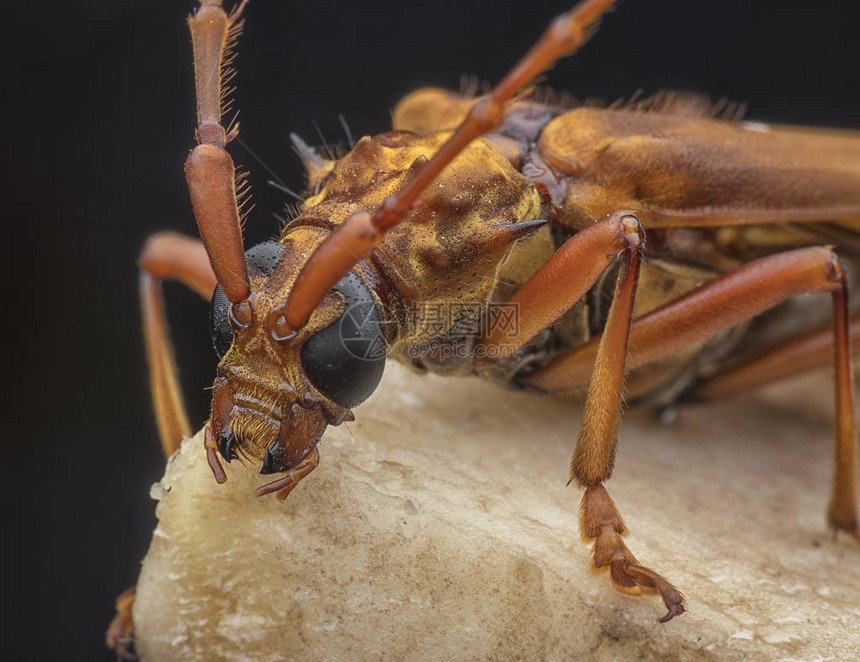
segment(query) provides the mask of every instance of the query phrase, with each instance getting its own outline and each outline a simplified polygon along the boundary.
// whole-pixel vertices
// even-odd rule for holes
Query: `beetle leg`
[[[502,326],[496,326],[479,340],[478,356],[499,355],[487,351],[491,346],[512,353],[524,347],[531,338],[552,324],[586,294],[618,256],[625,252],[632,237],[643,235],[637,216],[627,211],[616,211],[568,239],[538,271],[506,302],[517,309],[519,323],[514,334]],[[477,363],[489,361],[484,358]]]
[[[570,466],[570,480],[585,489],[580,508],[580,530],[584,539],[593,539],[593,564],[596,569],[609,568],[611,586],[622,592],[638,594],[644,589],[659,592],[668,612],[659,620],[666,622],[686,611],[683,595],[661,575],[640,564],[623,542],[622,536],[626,531],[621,516],[603,485],[613,472],[617,446],[617,432],[623,398],[625,365],[641,258],[641,234],[630,235],[630,242],[599,346],[593,374],[588,391],[579,435]]]
[[[161,280],[169,278],[180,280],[205,298],[210,299],[217,283],[202,242],[174,233],[160,233],[149,237],[138,260],[141,272],[139,283],[147,360],[149,369],[152,395],[159,433],[165,455],[169,456],[178,448],[183,437],[190,435],[190,427],[178,380],[175,360],[169,337],[161,290]]]
[[[858,474],[858,442],[851,354],[851,339],[847,280],[835,254],[830,248],[810,247],[761,258],[713,280],[635,321],[631,330],[628,369],[633,369],[658,359],[682,347],[706,338],[760,313],[797,294],[831,292],[834,315],[833,332],[836,422],[835,471],[828,516],[829,523],[836,529],[846,531],[860,539],[856,499]],[[520,379],[521,383],[542,390],[570,389],[583,385],[593,364],[596,375],[600,364],[600,338],[595,338]]]
[[[833,360],[833,329],[831,324],[787,341],[781,345],[732,368],[696,382],[691,390],[684,394],[683,400],[696,402],[717,400],[737,397],[751,392],[770,384],[799,375],[811,370],[831,364]],[[850,317],[850,337],[853,356],[860,352],[860,313],[856,313]]]
[[[149,236],[138,259],[140,274],[139,286],[145,343],[152,395],[159,434],[165,455],[169,456],[178,448],[181,440],[191,432],[178,378],[175,358],[170,341],[162,294],[161,281],[165,279],[175,279],[182,282],[206,299],[210,299],[217,283],[203,244],[199,241],[176,233],[165,232]],[[116,602],[116,614],[106,633],[106,644],[116,652],[118,659],[128,660],[138,659],[133,650],[133,623],[131,613],[135,595],[135,586],[121,593]]]
[[[628,370],[633,370],[694,342],[705,339],[765,311],[790,297],[803,293],[832,292],[842,286],[841,268],[832,250],[819,246],[784,252],[758,259],[711,280],[683,296],[635,320],[631,332]],[[600,342],[598,336],[562,355],[540,369],[521,378],[521,383],[542,390],[565,390],[587,385]]]
[[[619,254],[625,257],[594,366],[578,440],[571,463],[570,479],[585,489],[581,504],[580,529],[584,538],[594,540],[593,561],[596,568],[609,568],[611,584],[619,591],[638,594],[644,590],[659,592],[668,610],[662,621],[666,621],[685,612],[683,595],[660,575],[639,563],[623,542],[622,536],[626,531],[621,517],[603,484],[611,476],[614,466],[628,342],[640,266],[643,232],[637,218],[629,212],[615,212],[567,241],[509,301],[518,305],[519,327],[516,337],[506,337],[506,330],[498,326],[480,341],[480,356],[499,355],[488,350],[493,347],[522,347],[534,335],[554,322],[588,291]]]
[[[132,586],[117,597],[115,605],[116,613],[107,630],[105,637],[105,644],[115,652],[119,660],[138,660],[137,656],[133,650],[133,625],[131,611],[136,592],[136,586]]]
[[[668,611],[659,621],[664,623],[685,612],[684,596],[662,576],[640,564],[623,542],[622,536],[627,530],[619,512],[602,483],[586,487],[580,506],[580,528],[584,539],[594,539],[593,556],[593,564],[596,569],[609,568],[609,575],[611,586],[620,592],[636,595],[646,592],[659,592]]]

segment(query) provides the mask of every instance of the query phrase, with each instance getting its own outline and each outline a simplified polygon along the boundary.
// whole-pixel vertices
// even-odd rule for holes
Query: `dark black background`
[[[3,533],[2,648],[4,659],[111,660],[100,644],[115,595],[133,582],[155,521],[148,486],[160,477],[163,466],[150,409],[137,303],[135,257],[146,235],[163,228],[195,232],[181,166],[193,137],[194,113],[190,49],[184,19],[192,0],[79,0],[7,4],[3,9],[3,61],[2,188],[5,352],[4,377],[5,432],[2,436]],[[255,0],[247,10],[247,26],[240,48],[237,104],[242,110],[242,139],[286,184],[300,190],[303,176],[286,136],[292,130],[318,145],[313,121],[333,143],[344,139],[337,118],[342,112],[356,136],[387,129],[390,110],[401,96],[422,84],[457,88],[463,72],[495,81],[534,40],[551,17],[566,7],[565,1],[509,3],[479,1],[307,3]],[[615,99],[641,87],[650,92],[665,88],[700,91],[748,102],[750,118],[860,128],[857,45],[858,13],[854,2],[804,2],[623,0],[587,48],[551,71],[549,83],[579,95]],[[215,362],[208,338],[206,305],[178,286],[169,287],[170,315],[194,424],[204,420]],[[248,221],[248,245],[273,235],[285,196],[264,184],[271,175],[240,145],[233,146],[235,160],[251,170],[256,208]]]

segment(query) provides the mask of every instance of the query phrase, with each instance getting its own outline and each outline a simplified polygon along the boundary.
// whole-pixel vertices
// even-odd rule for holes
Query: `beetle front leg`
[[[609,568],[611,585],[622,593],[639,594],[645,589],[659,592],[668,611],[659,621],[666,622],[686,611],[682,594],[661,575],[640,564],[623,542],[622,535],[627,531],[621,516],[603,484],[612,476],[617,448],[617,435],[623,398],[625,366],[641,257],[641,229],[637,223],[638,232],[625,235],[627,242],[624,261],[599,347],[588,391],[578,441],[570,464],[570,480],[585,489],[580,508],[580,530],[584,539],[593,540],[593,564],[596,569]]]
[[[181,392],[174,355],[169,336],[160,283],[165,279],[178,279],[206,299],[210,299],[217,283],[205,250],[201,241],[170,232],[164,232],[149,237],[139,257],[141,310],[151,390],[159,434],[165,456],[169,456],[178,449],[183,438],[190,435],[190,425]],[[116,614],[109,626],[106,635],[106,645],[115,651],[119,659],[136,659],[133,653],[133,633],[132,608],[135,596],[135,586],[122,593],[116,600]]]
[[[161,441],[165,456],[170,456],[178,447],[183,438],[190,435],[190,427],[178,380],[176,365],[168,333],[162,297],[160,280],[176,278],[207,299],[210,299],[217,283],[201,241],[177,234],[164,232],[154,235],[148,239],[138,260],[140,271],[140,292],[145,344],[153,402]]]
[[[519,329],[515,338],[505,337],[506,329],[497,326],[493,333],[481,339],[481,356],[493,355],[488,349],[503,345],[521,347],[537,333],[553,323],[590,289],[618,255],[623,256],[623,264],[595,362],[578,440],[571,463],[570,480],[585,489],[581,504],[580,529],[584,539],[594,539],[593,558],[595,568],[609,568],[611,584],[619,591],[638,594],[644,589],[659,591],[668,610],[662,621],[666,621],[685,612],[683,597],[665,578],[640,564],[624,544],[621,537],[626,531],[621,516],[602,484],[611,477],[614,466],[628,342],[640,266],[644,234],[638,219],[630,212],[619,211],[614,213],[568,240],[553,256],[510,300],[519,307]]]

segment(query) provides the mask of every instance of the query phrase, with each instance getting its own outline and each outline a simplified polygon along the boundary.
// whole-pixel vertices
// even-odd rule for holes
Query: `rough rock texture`
[[[391,364],[378,393],[357,412],[357,421],[328,431],[321,444],[321,464],[284,502],[252,495],[265,478],[237,462],[227,467],[228,483],[218,487],[206,465],[200,437],[188,440],[169,464],[165,478],[153,488],[159,522],[140,577],[135,613],[139,650],[146,660],[258,660],[591,659],[848,660],[860,654],[860,545],[844,536],[834,543],[823,520],[831,471],[831,395],[827,374],[778,387],[750,400],[686,409],[672,426],[661,425],[644,413],[628,412],[620,441],[620,459],[609,489],[632,531],[627,543],[642,562],[669,576],[687,595],[689,613],[663,626],[655,622],[665,611],[656,596],[629,597],[611,590],[605,575],[588,572],[590,548],[579,541],[577,523],[579,493],[564,482],[581,409],[569,402],[496,390],[477,379],[420,378]]]

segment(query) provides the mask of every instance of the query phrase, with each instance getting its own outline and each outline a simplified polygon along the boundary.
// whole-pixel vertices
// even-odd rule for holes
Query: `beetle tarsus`
[[[686,608],[682,602],[677,604],[670,606],[668,612],[662,618],[658,619],[660,623],[665,623],[669,621],[676,616],[681,615],[686,612]]]
[[[116,613],[107,630],[105,637],[105,644],[116,653],[118,660],[130,661],[139,659],[134,649],[134,643],[132,609],[136,593],[136,586],[132,586],[119,595],[116,600]]]
[[[627,530],[613,501],[601,483],[587,488],[583,496],[580,515],[580,526],[583,539],[594,539],[593,552],[593,567],[598,570],[608,568],[610,582],[613,588],[625,594],[640,595],[644,592],[656,592],[660,594],[668,611],[659,621],[664,623],[686,612],[685,602],[683,594],[661,575],[640,564],[624,543],[622,537]]]

